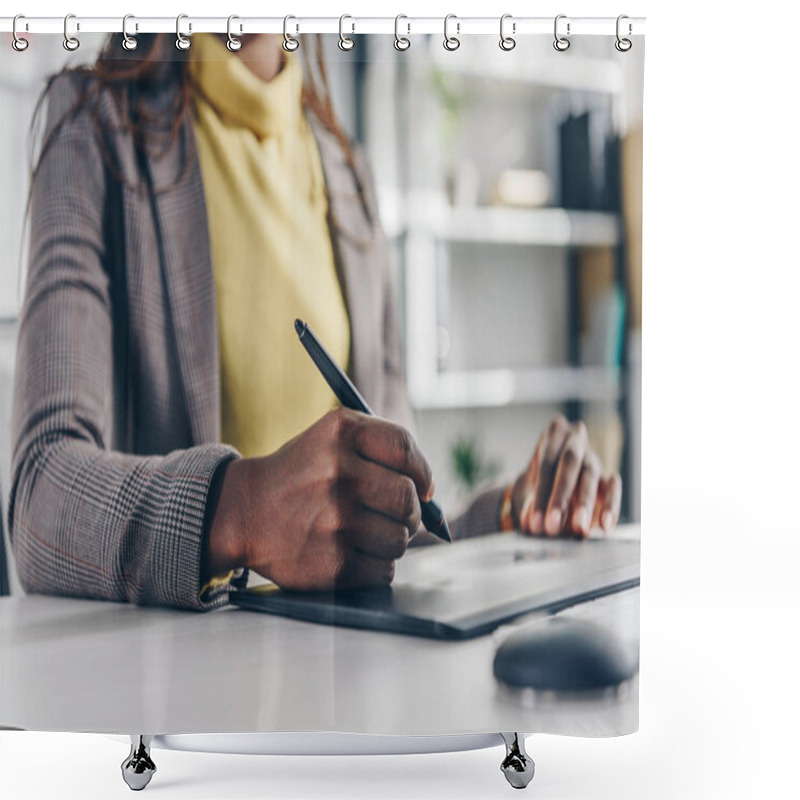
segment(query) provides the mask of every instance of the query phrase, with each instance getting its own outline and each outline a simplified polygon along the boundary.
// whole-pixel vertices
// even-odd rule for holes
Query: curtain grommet
[[[286,52],[294,52],[299,48],[300,44],[299,40],[288,33],[288,24],[289,20],[293,20],[297,18],[292,15],[288,15],[284,18],[283,33],[284,40],[282,44],[283,48]]]
[[[561,36],[558,29],[560,20],[568,18],[564,14],[560,14],[555,17],[554,26],[554,41],[553,45],[556,50],[560,52],[566,51],[570,46],[570,40],[567,38],[570,33],[570,23],[568,20],[566,27],[566,36]]]
[[[134,15],[130,14],[126,14],[123,18],[122,29],[122,33],[123,39],[121,44],[124,49],[129,52],[136,50],[138,46],[138,41],[134,36],[130,36],[127,31],[127,24],[129,19],[135,19]],[[138,24],[134,23],[134,30],[138,31]]]
[[[447,14],[444,20],[444,36],[443,45],[446,50],[452,52],[458,49],[461,43],[458,37],[460,33],[460,22],[456,21],[456,36],[450,36],[448,32],[449,21],[458,17],[454,14]]]
[[[621,36],[621,20],[630,18],[626,15],[621,15],[617,17],[616,26],[616,37],[615,48],[620,52],[628,52],[632,47],[632,41],[628,38]],[[628,24],[628,36],[630,36],[632,32],[632,26],[630,22]]]
[[[352,19],[352,16],[348,14],[344,14],[340,17],[339,24],[339,40],[338,45],[341,50],[347,52],[354,48],[355,42],[352,38],[344,36],[343,25],[345,19]],[[351,32],[355,32],[355,26],[351,23]]]
[[[225,45],[230,52],[238,52],[242,46],[241,40],[232,34],[231,26],[233,21],[240,18],[236,15],[232,15],[228,17],[227,26],[227,34],[228,40]],[[241,32],[241,25],[240,30]]]
[[[394,36],[395,34],[394,46],[397,51],[403,52],[409,49],[411,45],[410,39],[407,37],[410,33],[410,23],[406,22],[407,28],[407,36],[400,36],[399,31],[399,21],[402,19],[408,19],[407,15],[401,14],[396,16],[395,21],[395,25]]]
[[[19,36],[17,29],[18,21],[25,18],[23,14],[14,15],[12,26],[12,41],[11,43],[14,50],[18,52],[24,52],[29,46],[29,41],[23,37]]]
[[[500,39],[499,46],[503,51],[508,52],[514,49],[516,45],[516,40],[511,36],[507,36],[504,29],[505,21],[512,18],[512,14],[503,14],[500,20]],[[516,34],[516,23],[512,21],[512,34]]]
[[[191,40],[182,33],[180,28],[181,20],[188,18],[188,14],[179,14],[176,19],[176,39],[175,46],[180,51],[185,51],[189,49],[191,45]],[[189,25],[189,30],[191,33],[191,22]]]
[[[76,18],[76,14],[67,14],[64,19],[64,33],[63,48],[69,52],[75,52],[80,46],[80,42],[78,38],[69,34],[68,29],[69,20]],[[76,31],[79,30],[79,23],[76,23]]]

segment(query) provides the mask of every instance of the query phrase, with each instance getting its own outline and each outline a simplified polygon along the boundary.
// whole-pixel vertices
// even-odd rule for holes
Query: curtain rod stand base
[[[524,735],[517,733],[501,733],[506,745],[506,756],[500,767],[508,782],[513,788],[524,789],[534,777],[535,769],[534,760],[526,753]]]
[[[122,776],[128,786],[135,791],[141,791],[148,785],[157,769],[150,752],[150,744],[155,736],[151,735],[130,734],[131,748],[128,756],[121,765]],[[524,734],[515,733],[501,733],[506,746],[506,756],[500,767],[508,782],[513,788],[524,789],[534,777],[535,764],[525,750]]]
[[[127,785],[134,791],[140,791],[147,786],[155,773],[157,768],[150,755],[150,744],[154,735],[135,735],[130,735],[131,743],[131,750],[129,755],[121,765],[122,775]]]

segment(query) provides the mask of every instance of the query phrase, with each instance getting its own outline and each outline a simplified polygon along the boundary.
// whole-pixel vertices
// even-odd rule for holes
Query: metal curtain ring
[[[138,42],[136,38],[128,35],[127,30],[127,21],[130,19],[135,19],[134,15],[128,14],[123,17],[122,30],[123,41],[122,42],[122,47],[127,51],[134,51],[138,46]],[[135,24],[135,30],[138,30],[138,24]]]
[[[17,28],[18,20],[25,19],[25,15],[18,14],[13,18],[12,29],[12,46],[15,51],[22,52],[28,48],[29,44],[28,40],[18,35]],[[27,30],[27,23],[26,28]]]
[[[227,24],[227,32],[228,40],[225,45],[230,52],[236,52],[241,49],[242,45],[241,40],[233,36],[231,29],[231,24],[233,20],[239,19],[239,17],[235,15],[231,15],[228,19]]]
[[[183,51],[188,50],[191,45],[191,40],[182,34],[180,28],[181,20],[188,18],[188,14],[179,14],[176,19],[176,40],[175,45],[178,50]],[[190,22],[189,27],[191,33],[191,24]]]
[[[351,15],[345,14],[340,17],[339,24],[339,39],[338,46],[343,51],[348,51],[353,49],[355,43],[353,39],[348,37],[345,37],[343,33],[343,24],[345,19],[352,19]],[[352,24],[352,31],[354,32],[355,28],[354,24]]]
[[[554,28],[554,34],[555,38],[553,47],[558,51],[562,52],[567,50],[570,46],[570,42],[568,38],[559,35],[558,28],[559,20],[568,18],[564,14],[560,14],[555,17]],[[570,23],[567,21],[567,35],[570,35]]]
[[[394,46],[397,51],[405,51],[410,47],[411,43],[409,38],[399,36],[399,21],[402,19],[408,19],[405,14],[401,14],[395,17],[395,37]],[[410,23],[407,23],[407,33],[410,34]]]
[[[621,15],[617,18],[616,25],[616,37],[615,48],[620,52],[626,52],[630,50],[632,46],[632,43],[630,39],[621,37],[620,32],[621,25],[620,24],[623,19],[629,19],[628,15]],[[632,25],[628,22],[628,35],[632,34]]]
[[[448,24],[450,19],[457,19],[456,14],[449,14],[445,17],[444,24],[444,38],[443,45],[446,50],[451,51],[457,50],[460,46],[460,40],[455,36],[448,36]],[[460,22],[456,22],[456,34],[460,33]]]
[[[507,51],[513,50],[516,46],[516,42],[514,38],[510,36],[505,36],[504,29],[505,20],[512,18],[512,14],[503,14],[500,20],[500,40],[499,45],[502,50]],[[516,34],[516,23],[512,21],[512,33]]]
[[[73,19],[77,16],[74,14],[67,14],[64,19],[64,38],[63,45],[64,49],[70,52],[73,52],[79,48],[80,42],[77,38],[69,35],[68,30],[68,23],[70,19]],[[76,30],[79,30],[79,24],[76,25]]]
[[[297,50],[299,46],[299,40],[289,35],[288,30],[288,20],[297,18],[292,15],[287,15],[284,19],[283,32],[284,40],[282,45],[285,51],[292,52]]]

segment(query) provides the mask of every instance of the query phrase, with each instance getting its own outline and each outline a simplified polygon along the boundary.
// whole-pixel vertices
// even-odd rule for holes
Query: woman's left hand
[[[610,531],[618,521],[622,494],[622,482],[619,474],[604,475],[600,459],[589,444],[587,430],[583,421],[571,424],[561,415],[556,415],[540,438],[528,468],[515,482],[511,498],[511,512],[514,526],[523,532],[536,535],[556,536],[560,534],[586,536],[599,525],[606,532]]]

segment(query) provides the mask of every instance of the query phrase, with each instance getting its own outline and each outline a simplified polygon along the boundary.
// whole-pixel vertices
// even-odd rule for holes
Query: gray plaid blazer
[[[13,455],[9,526],[18,575],[25,591],[201,609],[224,605],[232,586],[202,600],[198,595],[207,501],[217,469],[240,454],[220,441],[220,396],[214,288],[202,178],[190,122],[182,125],[177,144],[165,153],[142,154],[122,124],[116,103],[103,91],[95,99],[100,126],[85,108],[69,114],[41,163],[32,193],[30,250],[25,301],[20,321],[13,414]],[[337,140],[310,115],[331,200],[331,237],[351,323],[351,376],[376,413],[410,426],[412,419],[407,400],[387,244],[379,228],[374,191],[365,161],[357,151],[355,172],[348,166]],[[461,537],[496,529],[500,492],[483,494],[451,527]],[[50,89],[47,131],[73,107],[84,76],[67,72],[58,77]],[[155,109],[169,110],[175,90],[164,85],[149,99]],[[358,198],[357,180],[365,187],[369,215]],[[371,245],[358,246],[374,232]]]

